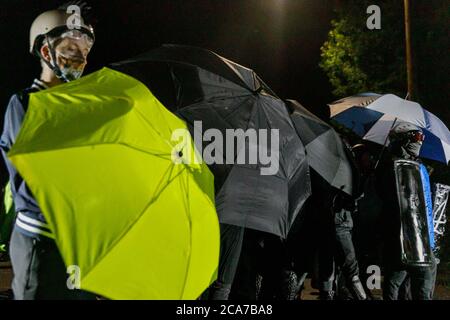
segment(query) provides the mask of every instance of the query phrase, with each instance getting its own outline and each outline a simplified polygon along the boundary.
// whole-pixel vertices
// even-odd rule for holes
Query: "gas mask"
[[[51,69],[55,72],[56,76],[66,82],[72,81],[78,79],[82,76],[86,62],[87,56],[93,45],[93,39],[85,33],[79,30],[70,30],[65,32],[55,39],[49,40],[49,46],[52,57]]]
[[[72,81],[78,79],[82,76],[83,72],[83,70],[77,70],[71,67],[65,67],[61,69],[62,78],[63,77],[67,82]]]
[[[422,145],[422,143],[420,142],[410,142],[403,146],[405,150],[410,156],[418,158],[417,157],[419,156]]]
[[[402,150],[402,152],[406,157],[415,159],[419,157],[420,152],[425,136],[422,131],[418,128],[411,125],[407,125],[403,124],[395,128],[390,134],[392,145],[392,150]]]
[[[57,54],[57,58],[62,61],[63,65],[58,67],[61,73],[61,76],[66,82],[71,81],[78,79],[82,76],[86,62],[85,58],[79,57],[73,57],[65,55],[61,53]]]
[[[405,138],[406,142],[404,146],[405,151],[410,155],[414,157],[418,157],[424,140],[425,140],[425,136],[422,131],[418,130],[414,130],[416,131],[410,131],[405,134],[406,136]]]

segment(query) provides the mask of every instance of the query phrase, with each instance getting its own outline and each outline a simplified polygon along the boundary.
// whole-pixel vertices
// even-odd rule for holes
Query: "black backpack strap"
[[[23,107],[25,114],[27,110],[28,109],[29,95],[31,93],[39,91],[38,89],[32,87],[19,91],[17,94],[17,96]]]

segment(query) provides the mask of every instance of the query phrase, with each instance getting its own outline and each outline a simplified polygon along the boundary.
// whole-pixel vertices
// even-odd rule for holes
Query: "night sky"
[[[282,98],[296,98],[307,107],[313,109],[326,116],[327,109],[325,104],[334,99],[330,94],[331,88],[325,75],[318,67],[321,46],[326,39],[333,13],[333,0],[179,0],[97,1],[88,1],[93,5],[98,21],[95,29],[97,41],[89,57],[88,73],[94,71],[107,64],[131,57],[166,43],[174,43],[198,46],[210,49],[240,64],[254,69],[267,84]],[[28,54],[28,36],[29,28],[34,18],[43,11],[54,8],[64,1],[16,0],[2,0],[2,9],[0,14],[2,46],[0,50],[1,60],[0,69],[1,79],[0,104],[3,111],[11,94],[29,85],[33,78],[39,75],[39,65],[36,59]]]
[[[136,0],[132,1],[118,0],[104,1],[88,1],[93,7],[97,21],[95,30],[96,42],[89,56],[86,73],[92,72],[110,63],[120,61],[168,43],[186,44],[210,49],[225,57],[254,70],[280,97],[297,99],[305,106],[324,118],[328,117],[328,108],[326,104],[334,99],[331,93],[331,87],[325,75],[318,66],[321,46],[326,39],[334,13],[334,0]],[[1,78],[0,101],[0,124],[3,128],[3,115],[11,95],[20,90],[29,86],[34,78],[40,75],[40,66],[37,59],[28,53],[29,37],[29,29],[35,17],[44,11],[55,8],[66,1],[38,0],[2,0],[0,15],[0,34],[2,41],[0,48],[0,74]],[[0,169],[0,181],[2,185],[7,177],[1,160]]]

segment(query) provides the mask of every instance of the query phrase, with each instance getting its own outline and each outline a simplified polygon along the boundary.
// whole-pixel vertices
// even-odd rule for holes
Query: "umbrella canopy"
[[[174,130],[186,128],[185,123],[167,111],[145,86],[133,77],[105,68],[78,80],[36,93],[31,94],[27,113],[21,130],[13,147],[8,155],[34,194],[52,231],[57,245],[67,266],[74,265],[79,267],[81,288],[112,299],[195,299],[210,285],[216,274],[219,256],[219,227],[214,205],[213,177],[207,166],[190,161],[187,155],[195,156],[192,144],[171,140]]]
[[[391,94],[382,95],[371,93],[349,97],[339,100],[330,104],[331,116],[333,119],[350,129],[365,139],[383,145],[385,142],[393,123],[406,122],[414,124],[422,128],[425,134],[425,140],[421,149],[420,156],[426,158],[442,162],[446,164],[450,161],[450,132],[443,122],[433,114],[423,108],[417,103],[403,99]]]
[[[6,247],[9,242],[12,231],[16,217],[16,215],[11,188],[10,182],[8,182],[4,190],[4,198],[3,205],[0,205],[0,252],[5,251]]]
[[[217,161],[208,163],[215,177],[216,195],[216,204],[220,222],[254,229],[286,237],[294,220],[310,193],[309,168],[306,160],[304,147],[295,130],[285,105],[253,71],[207,50],[193,47],[173,45],[166,45],[133,59],[113,64],[113,68],[132,75],[146,84],[173,111],[187,121],[194,135],[202,136],[210,129],[217,130],[225,137],[228,130],[242,129],[246,132],[252,130],[257,134],[264,130],[270,135],[273,129],[279,132],[279,150],[276,160],[279,169],[272,175],[261,175],[261,168],[268,167],[259,160],[255,163],[238,163],[237,159],[244,154],[249,155],[250,150],[271,149],[271,141],[263,141],[259,139],[254,145],[250,142],[240,146],[226,146],[223,151],[216,154]],[[203,139],[197,149],[205,150],[214,142]],[[234,157],[233,161],[226,160],[226,154],[233,150]],[[195,121],[201,121],[202,128],[194,127]],[[262,142],[268,142],[265,147]]]
[[[300,137],[306,149],[306,155],[309,165],[318,173],[330,184],[334,187],[343,191],[352,196],[353,188],[353,170],[347,154],[348,151],[338,133],[332,127],[310,112],[298,102],[294,100],[287,100],[286,102],[293,111],[291,114],[291,118]]]

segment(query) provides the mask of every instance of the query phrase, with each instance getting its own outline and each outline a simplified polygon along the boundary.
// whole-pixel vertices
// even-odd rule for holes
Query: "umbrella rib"
[[[239,95],[235,96],[225,97],[214,97],[204,101],[208,102],[213,101],[217,101],[231,99],[241,98],[253,96],[252,92],[247,94]]]
[[[106,145],[120,145],[128,147],[136,150],[142,152],[158,157],[165,159],[167,156],[171,157],[171,153],[165,153],[155,150],[150,149],[146,149],[122,142],[110,142],[106,143],[96,143],[86,144],[74,146],[70,146],[60,147],[56,149],[43,149],[26,152],[26,154],[42,153],[47,152],[53,152],[62,150],[75,149],[89,147],[94,147]],[[16,156],[22,154],[16,152],[12,154],[9,152],[8,157]]]
[[[204,107],[205,103],[212,103],[229,99],[243,98],[246,97],[250,98],[253,95],[244,95],[240,96],[223,98],[215,98],[208,100],[202,101],[188,106],[185,108],[194,109],[201,109]],[[226,120],[232,115],[239,110],[239,106],[248,100],[245,100],[237,107],[226,117],[224,117],[218,113],[216,109],[212,108],[208,108],[208,109],[212,109],[221,119]],[[230,127],[234,127],[227,121],[226,122]]]
[[[246,88],[238,87],[243,89],[239,90],[236,88],[224,87],[226,86],[222,85],[213,83],[211,84],[204,85],[204,87],[214,88],[218,88],[222,90],[226,89],[226,92],[241,91],[250,91],[245,95],[251,95],[252,93],[252,91]],[[240,97],[236,95],[232,97]],[[224,80],[228,81],[227,79]]]
[[[225,117],[223,118],[227,120],[229,120],[227,119],[234,115],[238,110],[239,112],[240,107],[249,100],[253,97],[253,95],[249,95],[247,96],[241,96],[242,98],[246,97],[247,99],[244,100],[240,103],[238,105],[230,114]]]
[[[185,277],[183,287],[182,293],[180,294],[184,295],[187,283],[190,266],[192,257],[191,253],[192,251],[192,222],[190,214],[190,209],[189,202],[190,204],[189,191],[189,182],[188,175],[186,175],[186,182],[182,179],[180,179],[184,194],[187,196],[182,198],[184,199],[183,203],[185,206],[185,210],[187,218],[189,222],[189,231],[190,229],[189,235],[190,235],[189,239],[190,243],[189,248],[189,256],[188,263],[186,267]],[[179,298],[182,299],[183,295]]]
[[[253,95],[251,94],[247,94],[243,95],[226,97],[213,97],[203,101],[201,101],[189,106],[194,106],[195,104],[208,103],[214,103],[214,102],[230,100],[234,99],[247,98],[253,97]],[[235,108],[238,109],[238,108],[239,107]],[[235,112],[235,110],[232,111]],[[245,101],[247,101],[246,99]],[[241,102],[240,104],[242,104]]]
[[[173,147],[167,140],[168,139],[164,138],[158,130],[156,130],[151,121],[149,121],[145,115],[137,108],[135,108],[136,113],[141,116],[141,117],[146,123],[146,124],[150,126],[157,135],[161,137],[161,138],[168,146]],[[172,128],[168,127],[169,131],[171,131],[171,129]],[[165,118],[163,114],[162,116],[164,118]]]
[[[267,120],[271,118],[267,113],[265,109],[266,108],[260,108]],[[280,144],[279,149],[279,156],[284,158],[283,153],[281,150],[284,146],[285,145],[281,146]],[[283,175],[289,179],[289,177],[287,177],[286,170],[287,169],[283,167],[285,166],[280,166],[280,167],[283,171]],[[290,125],[296,134],[297,133],[295,129],[295,127],[291,120],[289,121],[291,121]],[[272,130],[273,129],[270,124],[270,122],[267,122],[268,126],[268,129]],[[299,139],[301,143],[301,141],[300,137],[298,137]],[[298,136],[298,134],[296,135]]]
[[[233,67],[232,69],[229,64],[224,62],[222,57],[221,57],[215,53],[212,53],[216,55],[217,55],[228,68],[232,70],[232,71],[239,79],[242,83],[238,83],[235,81],[221,75],[217,73],[204,68],[204,67],[198,65],[194,63],[172,59],[148,59],[151,61],[162,62],[170,64],[178,64],[200,69],[201,70],[220,77],[221,78],[231,82],[244,88],[250,91],[252,90],[248,87],[248,86],[245,81],[240,74],[235,71]],[[134,60],[136,61],[131,60],[129,61],[131,62],[141,62],[137,60]]]
[[[217,110],[213,108],[210,108],[212,111],[213,112],[221,119],[231,128],[235,128],[234,127],[227,119],[227,118],[221,116]],[[222,158],[224,156],[222,152],[221,154]],[[234,160],[236,159],[237,155],[235,155],[235,159]],[[239,107],[237,108],[236,109],[236,110],[240,108]]]
[[[178,173],[170,179],[165,183],[163,184],[164,177],[169,176],[169,178],[172,174],[175,164],[173,164],[167,169],[165,173],[162,177],[159,183],[154,196],[150,200],[141,212],[129,225],[123,232],[105,252],[97,261],[95,265],[99,265],[102,261],[117,245],[129,232],[146,211],[157,199],[166,187],[171,183],[185,170],[184,168]],[[84,278],[87,278],[92,271],[96,266],[92,266],[90,270],[86,272]]]
[[[250,90],[247,85],[244,78],[242,76],[238,71],[232,64],[229,60],[222,57],[214,52],[212,53],[214,54],[224,62],[239,78],[244,84],[246,88]]]

